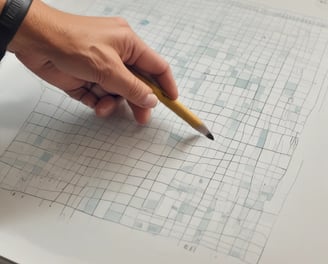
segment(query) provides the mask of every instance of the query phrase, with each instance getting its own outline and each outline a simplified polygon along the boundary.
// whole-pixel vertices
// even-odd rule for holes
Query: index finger
[[[139,69],[149,74],[154,78],[169,97],[173,100],[177,99],[178,95],[178,91],[177,86],[175,81],[170,67],[168,63],[157,53],[143,42],[143,45],[137,45],[137,47],[142,47],[144,48],[134,50],[135,52],[140,54],[134,54],[138,58],[134,61],[133,66],[135,66]]]

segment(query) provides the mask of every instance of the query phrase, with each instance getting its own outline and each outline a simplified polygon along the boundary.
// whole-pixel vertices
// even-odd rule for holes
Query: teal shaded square
[[[42,156],[41,155],[40,160],[45,161],[43,162],[47,162],[54,156],[50,153],[46,152],[44,152]]]
[[[154,234],[159,234],[161,232],[162,228],[162,226],[158,226],[160,225],[150,223],[148,227],[147,231]]]
[[[89,214],[93,214],[93,213],[95,210],[99,201],[99,199],[96,199],[93,198],[89,199],[85,206],[84,211],[85,212]]]
[[[190,205],[190,204],[183,202],[180,207],[179,209],[179,213],[185,214],[188,215],[192,215],[195,211],[195,207]]]
[[[288,82],[287,82],[284,88],[284,94],[289,97],[293,97],[297,88],[297,84],[296,83]]]
[[[105,215],[104,218],[110,221],[116,222],[119,223],[122,217],[122,213],[117,212],[112,210],[108,210]]]
[[[266,129],[264,129],[262,130],[257,143],[257,147],[262,148],[264,147],[268,134],[268,130]]]
[[[146,19],[144,19],[140,21],[140,25],[144,25],[144,26],[149,24],[150,22]]]
[[[105,190],[101,188],[96,188],[95,192],[94,193],[93,198],[100,199],[102,196]]]
[[[33,175],[40,175],[41,171],[42,173],[42,168],[38,166],[34,166],[32,172]]]
[[[147,200],[144,207],[148,209],[154,210],[157,206],[158,205],[158,201],[154,200]]]
[[[238,78],[237,79],[235,83],[235,86],[241,88],[246,89],[249,81],[247,80],[242,79]]]
[[[38,145],[37,146],[41,145],[44,139],[43,137],[39,136],[38,135],[34,142],[34,145]]]
[[[206,52],[206,56],[207,55],[210,57],[215,58],[217,56],[218,50],[213,48],[207,48]]]

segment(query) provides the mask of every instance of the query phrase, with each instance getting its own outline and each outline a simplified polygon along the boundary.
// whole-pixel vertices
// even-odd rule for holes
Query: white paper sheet
[[[2,83],[18,89],[38,87],[26,107],[31,110],[22,127],[0,158],[0,173],[1,205],[8,218],[4,217],[3,237],[20,245],[49,251],[56,263],[60,260],[70,263],[101,262],[106,258],[109,262],[126,263],[134,259],[136,263],[149,262],[166,263],[170,261],[192,263],[261,263],[261,257],[286,199],[303,168],[304,156],[298,149],[309,118],[318,116],[324,108],[323,103],[326,99],[328,25],[321,21],[238,1],[142,1],[82,1],[78,11],[83,14],[125,17],[137,33],[150,45],[167,59],[172,67],[180,90],[180,99],[203,119],[215,137],[214,143],[199,135],[162,105],[157,107],[149,124],[142,127],[135,124],[127,111],[107,119],[99,119],[88,109],[56,89],[35,79],[20,66],[16,72],[30,81],[10,83],[7,74]],[[3,135],[8,135],[7,121],[12,119],[6,115],[1,117],[5,122]],[[58,2],[61,8],[72,10],[73,4]],[[23,252],[7,254],[19,259],[27,256]],[[16,128],[24,118],[20,116],[15,123]],[[33,227],[41,230],[42,236],[34,232]],[[87,247],[89,251],[78,251]]]

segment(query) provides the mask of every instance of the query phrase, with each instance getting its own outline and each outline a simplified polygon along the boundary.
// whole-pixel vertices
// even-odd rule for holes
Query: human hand
[[[127,69],[126,65],[134,67],[152,76],[161,86],[171,99],[176,99],[178,95],[177,88],[168,63],[149,47],[134,33],[125,20],[118,18],[90,17],[70,14],[57,10],[48,6],[40,0],[34,0],[29,11],[8,49],[15,54],[20,61],[41,78],[63,90],[72,97],[95,109],[96,114],[100,116],[106,116],[112,113],[122,98],[127,100],[136,120],[140,123],[146,123],[150,116],[150,109],[156,106],[157,99],[148,86],[138,79]]]

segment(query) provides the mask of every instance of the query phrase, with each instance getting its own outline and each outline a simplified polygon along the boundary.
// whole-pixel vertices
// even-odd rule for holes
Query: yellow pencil
[[[175,113],[188,123],[195,129],[204,135],[208,138],[212,140],[214,140],[213,136],[203,122],[193,113],[185,106],[180,102],[177,100],[172,100],[165,95],[162,90],[159,86],[158,84],[142,75],[134,70],[135,69],[130,69],[133,74],[149,86],[160,101]]]

